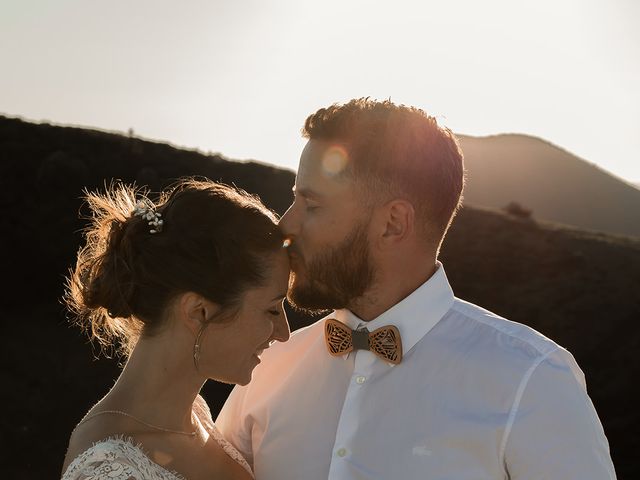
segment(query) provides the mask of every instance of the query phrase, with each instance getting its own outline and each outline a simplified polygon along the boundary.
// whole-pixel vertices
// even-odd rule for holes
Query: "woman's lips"
[[[269,343],[268,345],[264,345],[259,348],[254,355],[259,358],[264,352],[264,351],[270,347]]]

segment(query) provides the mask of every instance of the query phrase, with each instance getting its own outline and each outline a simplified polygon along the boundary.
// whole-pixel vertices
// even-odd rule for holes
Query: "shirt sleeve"
[[[247,391],[247,387],[241,386],[235,386],[232,390],[214,422],[216,426],[224,438],[232,444],[243,456],[252,468],[254,467],[253,462],[253,453],[251,437],[251,419],[243,413],[243,407]]]
[[[569,352],[559,348],[532,365],[522,381],[519,392],[512,410],[511,420],[507,430],[503,449],[505,466],[510,480],[615,480],[616,476],[605,434],[594,407],[587,393],[584,375]]]

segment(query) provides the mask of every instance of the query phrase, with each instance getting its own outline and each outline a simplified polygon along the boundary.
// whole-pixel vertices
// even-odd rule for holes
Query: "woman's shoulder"
[[[140,465],[145,465],[149,460],[141,446],[136,424],[131,419],[117,415],[102,414],[97,404],[83,418],[74,429],[70,437],[62,469],[65,473],[64,480],[91,478],[100,479],[103,471],[111,472],[112,477],[104,477],[110,479],[130,478],[119,476],[120,471],[124,472],[133,471]],[[90,471],[94,477],[83,474],[78,476],[79,472]],[[131,478],[147,478],[143,475],[139,477],[130,473]],[[66,476],[68,472],[73,472],[72,476]],[[156,476],[150,478],[165,478]]]
[[[227,440],[223,436],[214,423],[210,409],[205,399],[199,394],[194,401],[193,408],[200,422],[211,437],[215,440],[225,453],[227,455],[243,467],[253,479],[253,473],[251,467],[240,452]]]
[[[68,444],[63,466],[63,471],[69,466],[71,462],[82,454],[91,450],[94,446],[99,445],[108,439],[124,439],[123,432],[126,432],[120,424],[122,419],[116,418],[109,418],[105,415],[94,415],[97,405],[89,410],[72,431]]]
[[[163,468],[151,460],[133,440],[132,438],[123,436],[114,436],[96,442],[71,460],[63,474],[62,480],[144,480],[178,480],[182,477]]]

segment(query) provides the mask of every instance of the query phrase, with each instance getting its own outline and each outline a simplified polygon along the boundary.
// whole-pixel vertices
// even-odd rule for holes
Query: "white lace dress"
[[[95,443],[71,462],[62,476],[62,480],[186,480],[182,475],[164,468],[150,459],[144,452],[139,444],[135,443],[132,439],[124,436],[112,436]],[[237,462],[254,478],[251,468],[242,455],[222,436],[213,423],[206,403],[200,396],[194,407],[205,428],[229,456]]]

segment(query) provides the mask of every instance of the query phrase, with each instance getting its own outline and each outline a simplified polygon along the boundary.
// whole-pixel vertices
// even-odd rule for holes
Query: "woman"
[[[116,346],[129,358],[114,386],[83,418],[72,433],[63,467],[63,480],[100,479],[245,479],[254,477],[245,460],[215,429],[208,407],[199,393],[206,379],[246,385],[262,351],[274,341],[287,341],[289,328],[282,304],[289,278],[289,265],[275,216],[255,198],[242,191],[212,182],[183,179],[163,195],[156,205],[146,198],[136,202],[136,189],[122,185],[112,186],[105,194],[91,193],[86,196],[92,212],[92,223],[86,234],[86,243],[68,280],[66,300],[78,320],[105,349]]]

